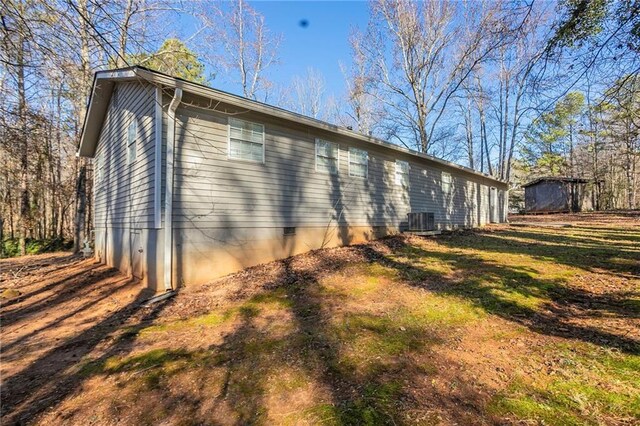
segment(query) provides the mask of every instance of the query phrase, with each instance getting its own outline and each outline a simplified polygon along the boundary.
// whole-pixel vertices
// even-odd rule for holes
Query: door
[[[497,190],[494,186],[490,188],[489,204],[490,222],[493,223],[498,223],[498,201]]]
[[[137,229],[131,231],[130,239],[131,247],[131,268],[132,274],[135,278],[142,279],[143,269],[143,250],[141,234],[141,230]]]

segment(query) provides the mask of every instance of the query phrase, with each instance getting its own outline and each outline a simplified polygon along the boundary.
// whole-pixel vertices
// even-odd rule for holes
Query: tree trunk
[[[2,217],[0,217],[0,257],[1,259],[4,255],[4,221]]]
[[[471,107],[472,106],[468,105],[467,110],[465,114],[465,122],[466,132],[467,146],[469,166],[471,169],[475,169],[475,163],[474,159],[475,151],[474,153],[473,132],[471,112]]]
[[[81,89],[76,100],[76,108],[78,115],[76,125],[76,139],[79,140],[80,134],[80,129],[84,120],[85,110],[85,96],[88,94],[91,76],[89,52],[89,29],[85,21],[90,19],[87,4],[87,0],[83,0],[79,2],[79,12],[85,16],[79,17],[81,46]],[[87,236],[86,231],[87,222],[86,217],[87,193],[87,173],[86,160],[81,157],[78,161],[79,172],[77,176],[76,185],[76,208],[74,224],[74,252],[78,251]]]
[[[29,176],[28,169],[28,163],[29,155],[27,129],[27,119],[26,117],[27,111],[25,85],[24,65],[24,53],[25,43],[23,34],[19,28],[19,36],[18,49],[16,57],[17,78],[18,92],[18,128],[21,151],[20,158],[20,190],[19,251],[20,255],[26,255],[26,239],[30,224]]]
[[[80,168],[77,181],[76,192],[76,212],[74,226],[75,232],[73,250],[76,254],[80,249],[86,236],[85,232],[86,220],[86,165],[84,159],[80,159]]]

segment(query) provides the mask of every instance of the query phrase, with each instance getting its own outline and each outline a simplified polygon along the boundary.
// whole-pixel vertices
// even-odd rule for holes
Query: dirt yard
[[[194,290],[186,290],[150,309],[140,305],[150,295],[115,270],[63,253],[0,261],[2,424],[171,424],[465,424],[633,425],[640,420],[640,215],[618,213],[524,217],[514,218],[513,223],[430,238],[396,237],[365,245],[319,251],[243,271]]]

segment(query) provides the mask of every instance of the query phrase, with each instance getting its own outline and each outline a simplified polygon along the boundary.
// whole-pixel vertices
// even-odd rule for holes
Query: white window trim
[[[450,172],[442,171],[441,174],[441,191],[445,194],[451,194],[452,190],[453,182],[453,177],[451,173]],[[446,176],[448,176],[448,182],[445,182],[445,175]],[[444,187],[445,183],[447,184],[447,189],[445,192]]]
[[[227,159],[231,161],[244,162],[258,164],[265,164],[266,156],[265,128],[264,124],[254,122],[233,117],[229,117],[227,125]],[[231,151],[231,122],[234,120],[244,122],[256,125],[262,127],[262,159],[260,160],[245,159],[233,157],[230,155]]]
[[[411,166],[409,162],[404,160],[397,160],[397,158],[394,164],[395,169],[394,170],[394,179],[396,186],[399,186],[408,188],[410,183],[410,174]],[[406,185],[401,181],[398,178],[398,169],[399,163],[406,163],[407,165],[407,181]]]
[[[365,179],[368,179],[368,172],[369,154],[367,150],[362,149],[354,147],[349,147],[348,152],[348,162],[349,176],[354,177]],[[351,151],[352,149],[361,151],[365,153],[366,155],[366,171],[364,176],[361,176],[353,175],[351,169]]]
[[[340,145],[339,143],[320,138],[316,138],[315,141],[314,153],[315,171],[322,174],[337,175],[339,174],[340,166]],[[335,145],[337,148],[336,167],[336,171],[332,172],[324,170],[318,170],[318,144],[320,141],[331,144]]]
[[[135,115],[133,115],[132,120],[127,127],[126,148],[127,164],[129,165],[133,164],[137,162],[138,156],[139,126]],[[135,125],[135,133],[134,137],[133,142],[129,141],[130,127]],[[135,158],[131,159],[131,145],[135,145]]]

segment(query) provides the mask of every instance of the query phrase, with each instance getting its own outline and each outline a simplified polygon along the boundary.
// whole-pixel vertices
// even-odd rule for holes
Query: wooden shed
[[[567,177],[541,177],[523,185],[525,192],[525,213],[549,213],[578,212],[591,209],[591,202],[587,188],[588,180],[579,178]]]
[[[409,224],[409,214],[420,213],[425,220],[411,222],[438,230],[506,221],[507,184],[476,171],[328,123],[140,67],[133,67],[96,73],[78,154],[94,159],[94,206],[95,252],[99,260],[133,275],[157,290],[196,285],[243,268],[319,248],[358,243],[400,231]]]

